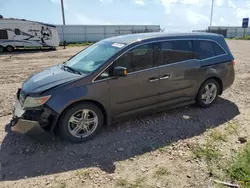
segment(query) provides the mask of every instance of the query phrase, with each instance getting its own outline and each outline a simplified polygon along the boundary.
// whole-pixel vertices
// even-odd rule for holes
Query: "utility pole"
[[[63,35],[63,44],[65,50],[65,46],[64,33],[65,19],[64,9],[64,5],[63,0],[61,0],[61,7],[62,13],[63,25],[62,29]]]
[[[65,25],[65,20],[64,9],[64,5],[63,0],[61,0],[61,4],[62,14],[63,21],[63,25]]]
[[[210,23],[210,28],[212,26],[213,16],[213,12],[214,4],[214,0],[212,0],[211,12]]]

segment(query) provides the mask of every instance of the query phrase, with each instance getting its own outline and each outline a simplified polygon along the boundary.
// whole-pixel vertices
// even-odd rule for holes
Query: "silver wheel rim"
[[[96,129],[98,124],[98,118],[95,112],[91,110],[87,109],[83,109],[74,113],[70,118],[68,122],[68,129],[71,134],[75,137],[79,138],[83,138],[87,137],[93,133]]]
[[[210,83],[206,85],[203,90],[202,95],[202,101],[206,104],[211,104],[213,102],[217,95],[217,87],[214,83]]]

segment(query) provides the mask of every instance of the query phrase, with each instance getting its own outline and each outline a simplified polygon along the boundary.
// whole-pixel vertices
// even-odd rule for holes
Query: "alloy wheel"
[[[74,113],[70,118],[68,122],[68,129],[71,134],[75,137],[79,138],[83,138],[87,137],[93,133],[97,127],[98,123],[98,118],[97,114],[93,111],[88,109],[83,109]]]
[[[208,83],[204,88],[202,94],[202,101],[206,104],[211,104],[215,99],[217,95],[217,86],[213,83]]]

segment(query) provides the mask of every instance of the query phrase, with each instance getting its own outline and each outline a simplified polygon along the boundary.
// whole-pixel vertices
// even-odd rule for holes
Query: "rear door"
[[[183,102],[188,101],[195,98],[196,93],[196,89],[200,75],[200,70],[201,64],[198,55],[194,54],[193,46],[194,40],[188,40],[182,39],[184,40],[172,40],[160,42],[158,43],[161,53],[162,60],[161,61],[161,66],[159,66],[159,77],[160,81],[159,86],[160,90],[159,97],[162,102],[173,100],[173,103]]]

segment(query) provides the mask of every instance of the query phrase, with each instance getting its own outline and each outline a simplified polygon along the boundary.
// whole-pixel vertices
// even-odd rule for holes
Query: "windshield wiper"
[[[71,67],[64,64],[62,64],[62,67],[65,71],[66,69],[71,71],[72,72],[76,74],[82,75],[83,74],[79,71]]]

